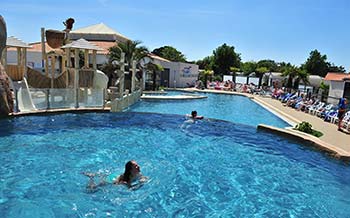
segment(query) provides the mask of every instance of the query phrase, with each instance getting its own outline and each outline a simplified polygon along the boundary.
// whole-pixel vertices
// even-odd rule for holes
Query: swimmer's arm
[[[144,183],[148,181],[149,179],[149,177],[145,176],[141,176],[139,180],[141,182],[139,183]]]

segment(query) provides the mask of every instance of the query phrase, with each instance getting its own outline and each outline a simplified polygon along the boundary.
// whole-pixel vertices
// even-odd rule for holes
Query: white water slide
[[[16,88],[18,90],[17,95],[18,108],[20,112],[26,112],[33,111],[37,110],[34,104],[32,99],[27,81],[25,77],[24,77],[22,81],[13,82],[14,88]]]

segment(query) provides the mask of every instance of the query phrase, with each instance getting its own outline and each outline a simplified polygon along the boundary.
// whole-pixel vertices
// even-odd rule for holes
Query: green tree
[[[228,46],[225,42],[224,44],[220,46],[215,50],[213,52],[214,59],[213,62],[213,69],[215,74],[221,76],[225,74],[229,74],[230,70],[230,67],[239,67],[241,61],[240,54],[236,53],[234,49],[235,49],[234,46]]]
[[[342,73],[346,72],[345,68],[342,66],[337,66],[332,63],[328,63],[328,72],[338,72]]]
[[[254,72],[256,72],[257,67],[257,63],[253,61],[248,61],[250,62],[245,62],[241,64],[241,70],[243,71],[244,75],[248,75]]]
[[[206,56],[208,57],[203,58],[205,59],[199,60],[195,63],[199,66],[199,69],[210,70],[214,69],[213,68],[212,65],[213,67],[213,63],[214,57],[212,56]]]
[[[147,48],[143,46],[140,46],[141,42],[142,41],[133,41],[129,40],[125,42],[121,42],[117,43],[114,47],[109,48],[109,63],[111,63],[115,60],[120,61],[122,51],[125,55],[125,68],[126,72],[131,70],[133,61],[136,61],[137,65],[137,68],[140,68],[140,60],[147,56],[149,52]],[[128,74],[125,78],[125,87],[131,87],[131,74]]]
[[[199,80],[201,80],[203,83],[206,89],[207,88],[208,88],[207,86],[207,82],[209,78],[210,80],[213,75],[213,71],[211,70],[203,70],[205,71],[201,71],[198,76]]]
[[[301,82],[305,85],[305,89],[307,84],[308,86],[309,82],[309,75],[306,71],[306,70],[301,67],[300,67],[296,69],[296,71],[293,87],[294,89],[298,89],[299,87],[300,82]]]
[[[152,53],[161,57],[167,59],[171,61],[178,62],[186,62],[186,58],[184,54],[183,54],[175,48],[170,46],[162,46],[164,47],[157,48],[152,51]]]
[[[236,73],[239,72],[240,72],[240,68],[234,67],[230,67],[230,71],[232,74],[233,78],[233,82],[237,81],[236,80]]]
[[[327,74],[328,70],[328,65],[329,65],[326,60],[327,60],[327,56],[326,55],[322,55],[318,50],[314,50],[310,52],[310,55],[306,62],[305,61],[304,67],[307,73],[311,75],[318,75],[323,77]]]
[[[157,76],[163,71],[164,71],[163,67],[161,65],[155,64],[151,62],[150,62],[144,66],[147,71],[152,73],[152,84],[153,82],[152,87],[153,91],[157,90]]]
[[[133,41],[129,40],[124,43],[121,42],[117,44],[117,45],[110,48],[109,49],[109,62],[111,62],[115,60],[119,61],[121,56],[121,52],[125,53],[125,56],[126,70],[130,70],[132,66],[132,63],[134,60],[138,62],[143,58],[147,56],[149,52],[147,48],[143,46],[140,46],[141,42],[142,41]]]
[[[282,76],[287,77],[287,80],[284,85],[285,87],[290,89],[293,88],[293,80],[296,75],[296,67],[294,65],[288,64],[286,65],[282,68]]]
[[[264,67],[268,69],[268,72],[277,72],[278,68],[278,64],[273,60],[259,60],[261,61],[257,62],[257,68],[259,68]]]
[[[268,72],[269,72],[269,69],[266,67],[260,67],[256,69],[256,74],[259,78],[259,81],[258,88],[260,88],[262,81],[263,75]]]

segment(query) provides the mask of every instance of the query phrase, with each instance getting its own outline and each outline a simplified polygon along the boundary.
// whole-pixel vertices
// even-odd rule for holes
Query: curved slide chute
[[[20,112],[28,112],[37,110],[34,104],[31,96],[29,87],[26,79],[24,76],[23,80],[19,81],[12,81],[13,90],[14,89],[18,90],[17,91],[17,95],[18,109]]]

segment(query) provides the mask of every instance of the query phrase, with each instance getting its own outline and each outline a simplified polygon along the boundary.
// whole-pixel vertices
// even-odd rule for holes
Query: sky
[[[225,43],[235,47],[235,51],[241,55],[242,61],[257,61],[265,59],[271,59],[279,62],[283,61],[298,65],[304,63],[312,50],[316,49],[327,56],[329,62],[344,66],[348,73],[350,69],[350,0],[218,0],[214,1],[204,0],[178,0],[174,1],[152,0],[125,1],[117,0],[81,0],[34,1],[0,0],[0,14],[4,17],[7,24],[8,36],[14,36],[28,43],[40,41],[40,28],[64,30],[62,22],[71,17],[75,19],[73,30],[96,24],[103,23],[125,36],[133,40],[140,40],[144,46],[151,50],[167,45],[172,46],[184,54],[189,61],[196,61],[212,54],[215,49]]]

